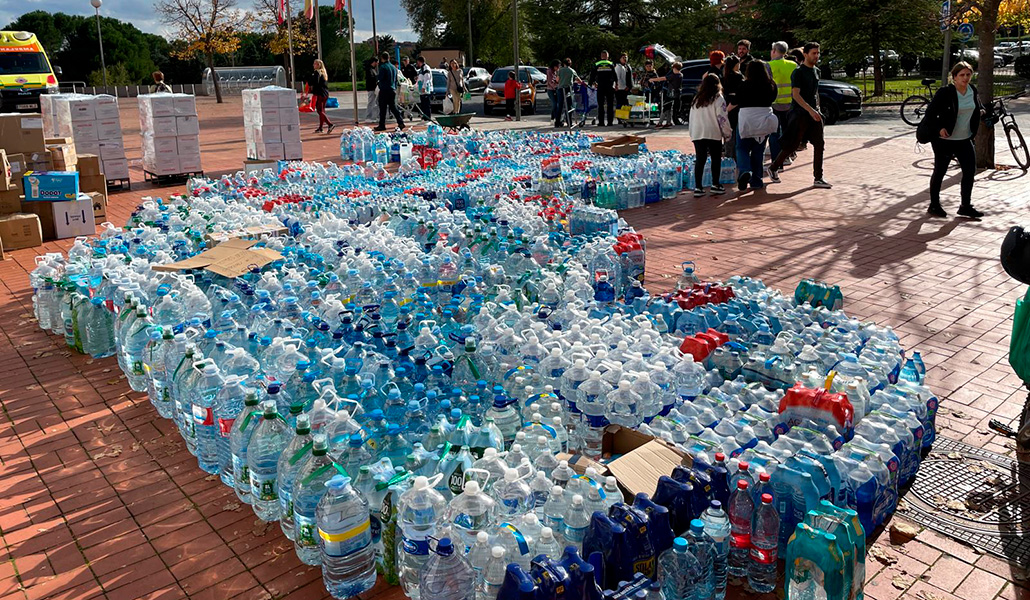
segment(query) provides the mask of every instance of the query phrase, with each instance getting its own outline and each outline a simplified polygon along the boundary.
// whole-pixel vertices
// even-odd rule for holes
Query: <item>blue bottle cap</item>
[[[360,447],[364,442],[360,435],[355,433],[350,436],[349,442],[348,440],[348,445],[353,448]]]
[[[712,500],[711,503],[711,508],[718,510],[722,510],[722,503],[718,500]]]
[[[690,528],[691,532],[695,533],[699,533],[703,532],[704,528],[704,522],[699,519],[694,519],[690,521]]]
[[[441,539],[440,539],[437,545],[436,550],[437,553],[442,556],[448,556],[453,554],[454,550],[452,542],[450,538],[446,537]]]
[[[384,419],[384,414],[383,410],[379,409],[375,409],[370,411],[369,415],[370,419],[376,421]]]
[[[687,551],[687,542],[683,537],[678,537],[674,539],[673,546],[675,550],[680,551]]]

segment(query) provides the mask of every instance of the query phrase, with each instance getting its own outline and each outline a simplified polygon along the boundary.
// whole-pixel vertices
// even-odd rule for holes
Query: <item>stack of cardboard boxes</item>
[[[256,160],[298,160],[302,158],[302,146],[299,127],[299,113],[297,107],[296,92],[290,89],[274,86],[268,86],[263,88],[243,90],[243,108],[247,157]]]
[[[199,143],[199,126],[194,95],[160,93],[138,96],[138,102],[142,141],[144,170],[155,176],[173,175],[202,172]]]
[[[129,180],[128,168],[116,99],[107,95],[58,94],[49,95],[42,102],[47,145],[54,160],[54,169],[58,168],[58,156],[66,169],[75,167],[74,159],[79,155],[95,155],[101,158],[101,171],[109,181]]]

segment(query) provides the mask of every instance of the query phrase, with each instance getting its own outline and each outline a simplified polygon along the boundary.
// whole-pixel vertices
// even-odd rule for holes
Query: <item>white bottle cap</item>
[[[482,491],[478,482],[474,480],[470,480],[465,483],[463,488],[465,493],[476,494]]]
[[[489,539],[489,533],[483,531],[478,532],[476,537],[477,543],[486,543]]]
[[[572,500],[572,505],[575,506],[581,506],[583,503],[583,496],[578,494],[574,494]]]
[[[413,489],[420,490],[424,489],[428,487],[428,478],[425,476],[417,476],[413,483]]]
[[[498,546],[494,546],[491,550],[491,554],[493,558],[498,559],[502,558],[505,554],[505,548]]]

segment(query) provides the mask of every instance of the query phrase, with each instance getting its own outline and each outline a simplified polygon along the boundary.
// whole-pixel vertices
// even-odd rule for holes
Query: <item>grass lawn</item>
[[[886,95],[873,97],[874,81],[871,74],[867,77],[842,78],[841,80],[857,86],[862,92],[865,104],[900,102],[912,94],[926,94],[926,89],[920,81],[924,78],[920,75],[894,78],[885,80]],[[1009,94],[1022,89],[1027,82],[1013,75],[1001,74],[995,74],[995,96]],[[938,88],[936,84],[930,87],[934,90]],[[974,78],[974,86],[976,82]]]
[[[329,87],[330,91],[351,91],[351,82],[330,82]],[[359,81],[357,85],[357,90],[361,91],[365,90],[365,83]]]

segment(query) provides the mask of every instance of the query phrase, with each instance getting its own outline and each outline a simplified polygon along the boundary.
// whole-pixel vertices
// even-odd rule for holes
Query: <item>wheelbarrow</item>
[[[458,113],[460,114],[442,115],[437,116],[435,120],[440,126],[449,132],[455,133],[463,129],[470,129],[470,120],[476,113]]]
[[[1013,322],[1013,329],[1010,344],[1009,361],[1015,373],[1021,378],[1028,389],[1030,389],[1030,292],[1024,298],[1017,301]],[[1017,226],[1012,227],[1002,244],[1001,261],[1005,270],[1009,275],[1023,283],[1030,284],[1030,227]],[[1020,461],[1030,462],[1030,396],[1028,396],[1020,417],[1017,427],[1011,427],[997,420],[990,420],[989,427],[997,433],[1016,438],[1017,446],[1017,456]]]

